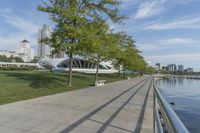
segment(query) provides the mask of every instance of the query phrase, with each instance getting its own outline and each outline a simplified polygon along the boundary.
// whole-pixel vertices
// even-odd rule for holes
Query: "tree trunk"
[[[120,77],[120,68],[118,71],[118,77]]]
[[[53,60],[54,55],[53,52],[51,55],[51,56]]]
[[[70,54],[70,58],[69,56],[70,60],[69,72],[68,79],[68,86],[70,86],[71,88],[72,84],[72,70],[73,60],[73,56],[71,52]]]
[[[123,71],[123,78],[125,78],[125,68]]]
[[[95,78],[95,81],[98,81],[98,77],[99,65],[100,59],[98,57],[97,66]]]

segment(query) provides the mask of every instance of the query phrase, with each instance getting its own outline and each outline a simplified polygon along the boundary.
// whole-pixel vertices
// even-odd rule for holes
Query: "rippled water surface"
[[[172,78],[168,79],[164,79],[159,81],[158,84],[159,89],[160,87],[161,92],[167,100],[167,101],[171,102],[175,102],[175,105],[172,105],[173,108],[179,117],[186,126],[190,131],[192,133],[200,133],[200,80],[189,79],[177,78]]]

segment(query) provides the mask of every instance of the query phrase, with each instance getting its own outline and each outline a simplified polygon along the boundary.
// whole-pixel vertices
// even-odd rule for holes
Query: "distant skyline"
[[[152,62],[152,66],[153,65],[158,62],[162,65],[173,64],[181,64],[187,67],[193,67],[195,71],[200,71],[200,4],[200,0],[121,0],[122,3],[119,8],[121,12],[129,17],[129,19],[125,21],[125,25],[119,25],[110,23],[111,27],[117,31],[123,30],[133,37],[136,42],[138,49],[142,51],[142,55],[145,57],[146,61]],[[32,47],[35,49],[37,48],[37,36],[39,28],[44,24],[49,24],[47,25],[53,26],[52,22],[48,18],[48,14],[37,11],[37,5],[47,0],[19,0],[1,0],[0,3],[0,50],[14,50],[24,38],[30,41]]]

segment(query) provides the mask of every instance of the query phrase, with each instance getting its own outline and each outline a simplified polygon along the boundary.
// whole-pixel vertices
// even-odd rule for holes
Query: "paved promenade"
[[[142,77],[129,80],[119,81],[114,83],[110,83],[105,85],[101,87],[90,87],[85,89],[63,93],[19,102],[3,105],[0,106],[0,133],[69,133],[125,133],[153,133],[153,91],[151,82],[152,78],[149,76]]]

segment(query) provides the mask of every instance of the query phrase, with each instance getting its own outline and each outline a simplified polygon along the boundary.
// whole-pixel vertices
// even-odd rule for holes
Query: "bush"
[[[25,67],[27,66],[21,67],[14,66],[11,66],[7,67],[0,67],[0,71],[8,71],[13,70],[11,71],[20,70],[38,70],[38,68],[34,67]]]

